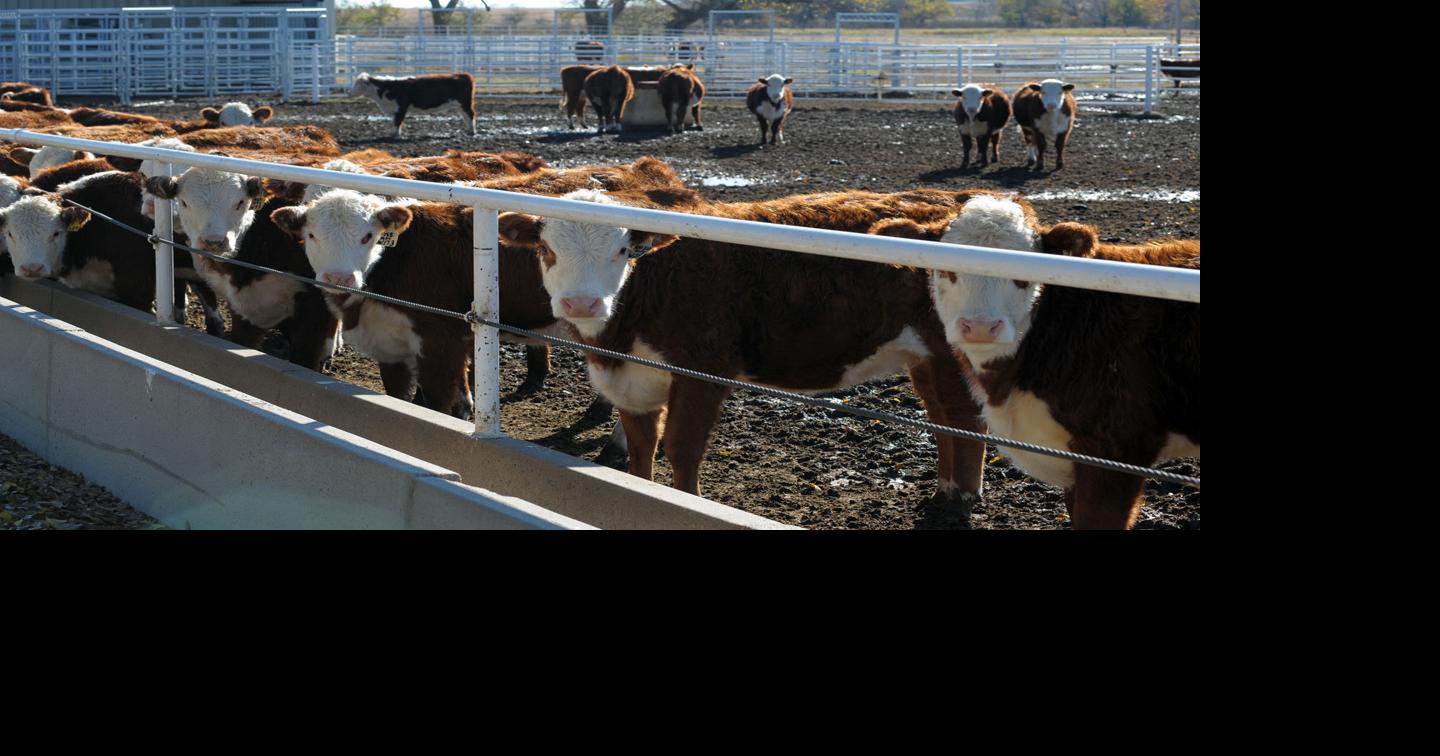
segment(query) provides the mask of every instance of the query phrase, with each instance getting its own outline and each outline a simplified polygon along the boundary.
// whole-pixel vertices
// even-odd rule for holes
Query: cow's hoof
[[[628,465],[628,451],[623,447],[613,444],[607,442],[595,459],[595,463],[616,469],[625,469]]]

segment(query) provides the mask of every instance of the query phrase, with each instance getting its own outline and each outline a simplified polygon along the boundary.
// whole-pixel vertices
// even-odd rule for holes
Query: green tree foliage
[[[999,0],[997,7],[1000,16],[1008,26],[1024,27],[1043,26],[1055,24],[1061,17],[1061,0]]]
[[[1140,0],[1109,0],[1109,14],[1111,23],[1124,27],[1143,26],[1151,22],[1151,10]]]

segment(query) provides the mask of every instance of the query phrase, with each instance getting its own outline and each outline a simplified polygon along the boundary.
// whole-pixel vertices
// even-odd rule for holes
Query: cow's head
[[[357,75],[352,86],[351,91],[351,96],[372,96],[377,89],[374,79],[370,74],[363,72]]]
[[[221,127],[244,126],[258,125],[269,120],[274,114],[273,108],[266,106],[259,107],[253,110],[241,102],[231,102],[218,109],[210,107],[204,108],[200,113],[204,119]]]
[[[534,249],[540,261],[544,286],[550,295],[553,316],[572,322],[587,338],[598,334],[611,314],[615,299],[628,276],[631,257],[668,244],[677,237],[670,235],[611,226],[545,218],[517,213],[502,213],[499,218],[500,238],[511,245]],[[602,192],[586,189],[567,193],[564,198],[613,205],[621,204]]]
[[[381,197],[342,189],[327,192],[309,205],[288,206],[277,209],[270,215],[273,222],[301,242],[318,281],[355,288],[364,286],[368,273],[383,254],[382,235],[389,234],[396,239],[408,229],[413,219],[409,201],[390,202]]]
[[[1057,79],[1047,79],[1037,83],[1028,84],[1029,89],[1040,93],[1044,108],[1047,112],[1059,109],[1063,101],[1065,93],[1073,90],[1074,84],[1063,82]]]
[[[11,176],[0,174],[0,210],[11,206],[22,197],[22,193],[26,187],[22,182]],[[0,232],[0,254],[8,253],[4,234]]]
[[[264,179],[208,169],[192,168],[178,177],[153,176],[145,181],[146,190],[158,198],[177,200],[177,217],[192,246],[215,254],[230,255],[235,251],[238,237],[253,219],[252,202],[262,197],[264,190]]]
[[[43,146],[38,149],[26,148],[22,147],[13,149],[9,154],[10,158],[14,161],[28,166],[30,178],[34,178],[43,170],[78,160],[87,160],[95,157],[92,153],[51,146]]]
[[[69,234],[81,230],[91,219],[90,212],[71,206],[63,206],[58,196],[48,194],[39,196],[26,196],[0,211],[0,232],[17,273],[22,277],[30,279],[54,276],[60,268],[62,256]]]
[[[952,89],[952,94],[960,98],[963,105],[964,112],[971,118],[977,115],[984,103],[984,98],[992,95],[992,90],[982,88],[977,85],[971,84],[958,89]]]
[[[791,84],[793,79],[777,74],[773,74],[768,77],[759,78],[758,82],[766,86],[766,96],[773,104],[778,104],[782,99],[785,86]]]
[[[1030,326],[1033,307],[1040,294],[1041,284],[1032,282],[942,271],[931,271],[931,290],[937,313],[944,325],[948,341],[966,354],[977,368],[993,358],[1013,355]],[[1040,227],[1031,208],[1018,199],[990,196],[980,196],[968,200],[940,238],[942,242],[1029,252],[1044,252],[1084,257],[1091,254],[1098,241],[1093,228],[1073,223],[1063,223],[1047,228]]]

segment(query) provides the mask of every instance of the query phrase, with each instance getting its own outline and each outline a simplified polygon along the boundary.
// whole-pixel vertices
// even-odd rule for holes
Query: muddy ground
[[[434,155],[451,148],[530,151],[558,167],[627,162],[650,154],[668,161],[692,185],[717,200],[752,200],[851,188],[887,191],[926,187],[987,187],[1022,191],[1032,199],[1045,223],[1069,220],[1095,224],[1106,242],[1140,242],[1167,237],[1200,238],[1199,97],[1179,100],[1163,99],[1154,118],[1141,117],[1134,108],[1082,106],[1063,170],[1034,173],[1023,169],[1024,149],[1013,122],[1003,137],[998,167],[961,169],[960,141],[947,103],[934,101],[870,102],[797,102],[781,146],[760,147],[754,119],[738,101],[708,102],[702,114],[706,129],[672,137],[657,131],[598,136],[591,130],[569,130],[554,100],[481,100],[478,104],[480,137],[462,134],[459,113],[409,117],[404,139],[392,140],[390,123],[368,101],[344,100],[280,105],[275,124],[317,124],[332,130],[347,150],[374,147],[404,156]],[[812,528],[901,529],[956,527],[958,518],[933,504],[935,447],[927,434],[739,392],[729,400],[701,471],[702,492],[711,499],[784,522]],[[507,345],[503,350],[503,431],[588,460],[598,456],[610,424],[582,419],[594,396],[577,353],[556,349],[551,377],[542,391],[522,398],[511,395],[525,373],[522,351]],[[988,453],[985,500],[971,520],[979,528],[1067,528],[1061,491],[1030,479],[1006,463],[992,447]],[[1199,529],[1200,492],[1151,481],[1137,527],[1155,529]],[[834,394],[854,404],[920,419],[924,413],[903,376]],[[334,375],[382,391],[374,363],[346,349],[330,368]],[[200,103],[140,103],[129,110],[167,117],[192,116]],[[1167,464],[1165,468],[1198,476],[1198,459]],[[669,484],[671,471],[661,456],[656,481]]]

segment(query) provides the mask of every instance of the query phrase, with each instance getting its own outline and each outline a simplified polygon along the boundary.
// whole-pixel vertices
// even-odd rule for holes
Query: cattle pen
[[[514,210],[574,221],[609,224],[797,252],[983,274],[1193,302],[1199,302],[1199,273],[1193,272],[913,241],[622,207],[602,207],[560,199],[342,173],[253,161],[5,130],[0,137],[14,142],[67,147],[135,158],[150,158],[174,165],[191,166],[419,199],[472,205],[475,209],[475,289],[477,296],[470,322],[476,327],[475,437],[498,438],[498,338],[491,327],[495,325],[496,218],[499,210]],[[161,254],[156,279],[167,278],[168,254]],[[157,205],[158,228],[163,229],[169,207]],[[577,519],[602,527],[621,526],[617,521]],[[166,311],[167,297],[159,296],[161,321],[174,317]],[[466,313],[450,313],[464,319]],[[1003,439],[987,439],[1004,445]]]

